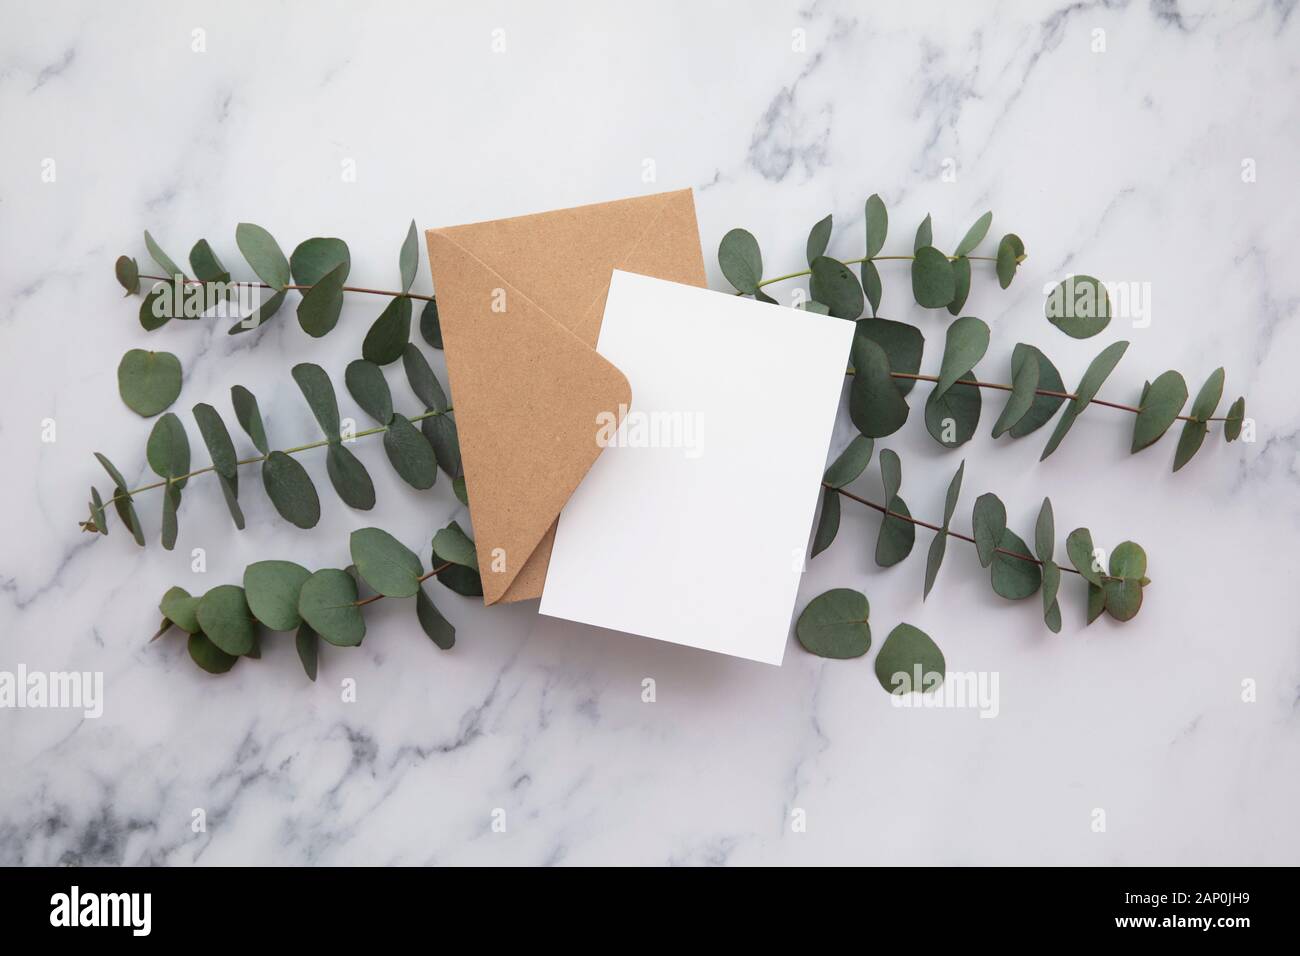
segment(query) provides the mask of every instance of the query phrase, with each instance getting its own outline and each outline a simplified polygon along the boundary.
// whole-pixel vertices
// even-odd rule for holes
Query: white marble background
[[[0,710],[0,862],[32,864],[647,863],[1295,863],[1300,861],[1300,648],[1295,613],[1300,435],[1296,156],[1300,148],[1300,25],[1295,2],[471,4],[5,2],[0,51],[0,424],[4,525],[0,570],[0,668],[103,671],[107,701],[98,721],[68,710]],[[377,523],[426,553],[430,533],[463,512],[445,481],[421,494],[398,484],[377,446],[358,450],[375,475],[381,504],[368,515],[338,505],[315,458],[326,516],[312,533],[279,521],[251,475],[243,497],[250,528],[234,533],[215,488],[197,479],[185,501],[177,550],[158,546],[157,501],[143,502],[150,548],[78,532],[89,485],[107,486],[92,449],[142,479],[147,425],[116,399],[115,364],[128,347],[166,348],[182,358],[186,380],[176,411],[210,400],[225,412],[234,382],[258,393],[275,444],[317,435],[288,367],[310,359],[340,378],[381,302],[352,296],[339,329],[322,342],[306,337],[287,310],[264,333],[236,338],[188,323],[145,334],[111,276],[119,252],[143,258],[146,226],[179,258],[202,236],[233,264],[235,223],[259,221],[287,245],[319,233],[347,238],[355,282],[390,288],[409,219],[427,228],[686,186],[695,186],[711,282],[724,288],[712,250],[734,224],[757,233],[773,273],[799,267],[808,226],[834,211],[833,254],[860,256],[864,197],[881,192],[895,226],[886,251],[909,251],[916,222],[932,211],[937,242],[950,247],[982,210],[1025,239],[1031,257],[1008,293],[979,268],[967,310],[994,327],[985,377],[1005,378],[1016,341],[1042,346],[1071,384],[1107,340],[1133,341],[1101,396],[1132,402],[1144,379],[1177,367],[1195,388],[1219,364],[1259,425],[1256,443],[1224,445],[1216,428],[1192,466],[1170,474],[1175,435],[1130,458],[1130,415],[1094,407],[1049,462],[1036,464],[1048,429],[1016,444],[987,437],[1000,400],[989,400],[979,436],[957,454],[939,449],[914,417],[888,444],[903,455],[905,496],[918,516],[935,517],[958,460],[968,463],[956,528],[967,530],[974,496],[996,489],[1026,537],[1043,494],[1053,497],[1060,535],[1082,523],[1109,545],[1131,536],[1147,547],[1153,581],[1137,622],[1084,627],[1078,581],[1065,582],[1063,633],[1046,632],[1037,599],[1013,605],[993,595],[970,547],[954,541],[934,594],[920,601],[927,534],[904,565],[882,572],[870,560],[878,519],[847,504],[839,541],[809,566],[799,605],[829,586],[861,587],[871,596],[876,645],[902,619],[935,635],[952,671],[998,672],[1001,711],[892,709],[866,661],[824,662],[792,644],[780,669],[537,617],[534,605],[488,609],[440,592],[460,641],[442,654],[416,629],[409,601],[376,606],[363,649],[325,649],[318,683],[307,682],[286,639],[219,679],[198,672],[176,640],[148,644],[163,590],[236,581],[249,561],[282,556],[314,566],[345,563],[349,530]],[[1152,285],[1153,324],[1076,343],[1044,322],[1041,286],[1071,269]],[[885,270],[885,315],[918,323],[930,336],[924,371],[937,369],[946,315],[916,309],[903,267]],[[206,548],[207,575],[192,575],[189,554]],[[342,679],[357,680],[358,701],[340,702]],[[44,418],[57,421],[57,442],[40,441]],[[1242,183],[1242,159],[1255,160],[1258,181]],[[193,809],[206,810],[207,832],[191,832]],[[657,702],[641,701],[645,677],[657,681]],[[192,52],[193,30],[206,30],[206,53]],[[880,493],[874,463],[863,493]]]

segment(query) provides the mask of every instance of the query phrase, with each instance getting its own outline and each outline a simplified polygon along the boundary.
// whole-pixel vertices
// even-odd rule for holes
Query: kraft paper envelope
[[[541,596],[559,513],[602,451],[596,440],[602,411],[622,418],[631,402],[631,388],[622,372],[594,351],[613,270],[617,269],[704,288],[705,274],[692,193],[684,190],[519,217],[429,230],[426,235],[485,603],[525,600]]]

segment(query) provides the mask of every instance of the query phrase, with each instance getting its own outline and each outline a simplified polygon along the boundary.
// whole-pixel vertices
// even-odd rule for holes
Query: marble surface
[[[1171,3],[373,4],[28,3],[9,7],[0,47],[0,262],[4,542],[0,554],[0,669],[103,672],[105,708],[97,720],[73,710],[0,709],[0,864],[1300,863],[1300,644],[1294,610],[1300,457],[1295,191],[1300,24],[1295,2]],[[317,530],[302,533],[277,518],[252,477],[243,496],[250,527],[235,534],[211,480],[187,492],[176,551],[159,547],[157,501],[141,502],[150,547],[78,532],[89,485],[107,486],[90,452],[103,450],[137,482],[149,426],[116,399],[115,363],[132,346],[175,351],[186,371],[178,412],[206,400],[228,412],[228,387],[240,382],[259,394],[274,444],[293,444],[318,434],[287,370],[307,359],[340,376],[380,304],[355,295],[329,338],[310,340],[287,313],[260,334],[231,338],[209,323],[143,332],[111,276],[118,253],[144,258],[144,227],[178,258],[201,236],[235,264],[234,224],[256,220],[289,244],[312,235],[342,235],[352,247],[354,282],[391,288],[405,228],[476,220],[688,186],[695,187],[711,284],[725,288],[712,253],[725,230],[742,224],[760,237],[771,274],[799,267],[808,226],[833,211],[832,255],[861,255],[863,199],[879,191],[894,223],[887,251],[909,252],[914,226],[931,211],[938,243],[951,247],[981,211],[1024,238],[1031,256],[1008,292],[979,266],[967,310],[994,328],[984,377],[1005,378],[1016,341],[1042,346],[1071,384],[1105,341],[1133,342],[1101,397],[1134,402],[1144,379],[1177,367],[1195,388],[1219,364],[1257,422],[1257,441],[1226,446],[1216,429],[1189,468],[1170,474],[1175,437],[1130,458],[1130,415],[1094,407],[1047,463],[1036,463],[1047,431],[1016,443],[987,436],[1000,401],[990,399],[979,435],[959,452],[942,451],[914,418],[888,441],[904,460],[904,494],[918,516],[937,518],[950,473],[967,460],[959,530],[979,492],[997,490],[1025,537],[1044,494],[1054,499],[1059,532],[1087,524],[1101,543],[1138,539],[1152,559],[1146,605],[1135,623],[1084,626],[1078,581],[1065,582],[1061,635],[1044,630],[1037,599],[1013,605],[993,595],[969,545],[953,542],[934,594],[921,602],[926,533],[904,565],[880,571],[871,559],[878,518],[847,503],[839,541],[808,566],[798,605],[831,586],[861,587],[870,596],[876,644],[901,620],[932,633],[953,671],[998,674],[999,710],[893,708],[867,661],[823,662],[792,644],[780,669],[538,617],[534,604],[489,609],[441,592],[459,644],[442,654],[416,628],[409,601],[376,605],[361,649],[327,649],[311,685],[282,637],[220,679],[198,672],[174,638],[149,644],[163,590],[236,581],[249,561],[282,556],[314,566],[345,563],[349,530],[375,523],[425,552],[431,532],[463,513],[445,480],[426,493],[400,486],[376,447],[358,449],[376,479],[380,504],[367,515],[334,502],[319,458],[305,458],[328,506]],[[1098,340],[1069,340],[1043,320],[1043,285],[1076,269],[1152,290],[1150,326],[1119,319]],[[885,269],[885,314],[926,329],[925,371],[937,370],[946,316],[916,309],[901,265]],[[876,467],[854,488],[879,495]],[[206,574],[191,572],[192,549],[205,549]]]

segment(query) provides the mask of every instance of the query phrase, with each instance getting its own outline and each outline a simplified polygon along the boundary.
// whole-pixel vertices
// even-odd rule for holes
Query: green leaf
[[[290,264],[276,241],[270,233],[262,227],[251,223],[239,223],[236,230],[236,244],[250,266],[263,282],[277,290],[283,290],[290,282]]]
[[[1040,365],[1031,354],[1021,351],[1022,347],[1018,345],[1013,356],[1012,389],[1009,398],[993,428],[992,437],[999,437],[1023,419],[1035,402],[1040,372]]]
[[[95,525],[97,531],[102,535],[108,535],[107,520],[103,502],[97,489],[93,485],[91,488],[91,518]]]
[[[248,390],[239,384],[231,387],[231,401],[238,421],[259,452],[265,455],[269,454],[269,446],[256,397]]]
[[[758,242],[750,232],[741,228],[735,228],[726,233],[720,243],[718,250],[718,262],[724,277],[740,292],[746,294],[753,294],[757,292],[762,276],[762,258]]]
[[[876,256],[882,249],[887,236],[888,224],[888,217],[886,207],[878,194],[874,194],[866,200],[865,207],[866,252],[868,258]]]
[[[303,583],[299,596],[298,611],[305,622],[326,641],[336,646],[357,646],[362,642],[366,629],[363,615],[356,603],[358,597],[356,581],[346,571],[326,568],[316,571]]]
[[[481,578],[477,570],[460,566],[454,566],[445,569],[437,574],[438,581],[446,587],[462,596],[471,597],[483,597],[483,592]]]
[[[436,533],[432,540],[432,547],[434,563],[448,562],[471,569],[477,569],[478,565],[474,543],[464,532],[456,521],[452,521],[449,525]]]
[[[809,234],[806,245],[806,256],[810,267],[815,259],[825,254],[831,234],[833,221],[832,215],[828,215],[813,226]]]
[[[1136,417],[1131,449],[1131,453],[1135,453],[1149,446],[1159,439],[1178,417],[1188,397],[1188,391],[1183,377],[1178,371],[1170,370],[1159,375],[1144,392],[1139,413]]]
[[[1109,572],[1112,577],[1139,579],[1145,577],[1147,569],[1147,557],[1143,549],[1133,541],[1124,541],[1111,552],[1109,563]]]
[[[1067,555],[1075,570],[1092,585],[1100,587],[1102,583],[1102,569],[1096,565],[1094,555],[1095,550],[1090,531],[1086,528],[1077,528],[1067,536],[1066,545]]]
[[[858,342],[863,339],[873,342],[885,351],[889,372],[913,375],[919,373],[924,347],[924,336],[918,328],[909,324],[876,318],[857,322],[855,329],[851,360],[856,368],[859,364],[858,351]],[[915,385],[915,380],[894,377],[893,382],[899,393],[905,397]]]
[[[189,443],[183,424],[175,414],[168,412],[159,418],[152,429],[146,445],[146,458],[152,470],[160,477],[168,479],[178,479],[189,472],[191,459]],[[180,488],[186,483],[184,479],[176,482],[175,487]]]
[[[1020,261],[1024,254],[1024,244],[1016,234],[1007,234],[1000,241],[996,256],[996,272],[1001,288],[1006,289],[1011,283],[1016,273]]]
[[[162,299],[164,287],[155,286],[142,299],[138,315],[141,327],[147,331],[155,331],[163,326],[174,317],[165,305],[159,305]]]
[[[1087,587],[1087,625],[1093,623],[1105,609],[1105,596],[1104,589],[1100,586],[1089,583]]]
[[[964,473],[964,459],[951,480],[946,493],[943,524],[944,531],[948,530],[958,502]]]
[[[377,365],[364,359],[356,359],[345,368],[345,385],[353,398],[363,410],[382,425],[387,425],[393,414],[391,394],[382,370]]]
[[[408,382],[413,392],[425,406],[426,410],[446,411],[449,406],[445,393],[420,349],[413,343],[408,343],[404,348],[402,356],[404,368]]]
[[[419,623],[426,634],[441,650],[450,650],[455,644],[455,629],[438,610],[424,588],[420,587],[416,594],[416,610]]]
[[[230,281],[230,274],[215,253],[206,239],[199,239],[190,251],[189,258],[195,277],[204,282],[217,282],[226,283]]]
[[[296,247],[290,257],[290,270],[295,283],[299,285],[314,286],[322,280],[326,275],[339,266],[343,266],[342,275],[344,281],[350,271],[350,250],[342,239],[326,237],[316,237],[305,240]]]
[[[870,462],[874,447],[874,441],[870,438],[859,435],[853,439],[825,472],[823,481],[833,488],[842,488],[858,478]]]
[[[933,245],[932,223],[931,215],[927,213],[925,217],[919,225],[914,240],[914,253],[925,247],[929,247]]]
[[[1042,568],[1042,594],[1045,622],[1050,630],[1054,633],[1059,633],[1062,625],[1060,609],[1057,600],[1061,573],[1059,568],[1051,559],[1045,559]]]
[[[325,336],[337,325],[344,301],[343,289],[350,266],[349,262],[342,262],[334,267],[303,293],[298,305],[297,314],[300,326],[309,335],[317,338]]]
[[[941,394],[937,390],[932,390],[926,401],[924,412],[926,426],[932,437],[946,448],[956,448],[973,437],[978,426],[982,407],[981,388],[973,385],[957,384]],[[971,380],[975,373],[971,370],[958,377],[964,380]],[[951,433],[951,441],[946,437]]]
[[[423,418],[420,423],[421,431],[433,449],[437,463],[450,477],[455,478],[461,476],[462,468],[457,429],[453,417],[446,413]]]
[[[180,276],[184,278],[184,273],[175,263],[161,248],[152,237],[148,230],[144,231],[144,239],[146,247],[154,261],[158,264],[165,276],[170,277]]]
[[[985,356],[990,338],[990,328],[980,319],[968,316],[956,319],[947,329],[944,355],[942,359],[939,380],[932,393],[941,396],[959,379],[968,376],[973,368]]]
[[[992,212],[988,211],[978,218],[975,223],[971,226],[954,251],[954,255],[958,257],[966,256],[975,249],[986,236],[990,227],[992,219]]]
[[[206,592],[199,601],[196,613],[197,621],[201,630],[219,650],[234,656],[244,655],[254,648],[256,633],[256,625],[248,606],[243,588],[233,585],[219,585]]]
[[[915,543],[915,526],[910,520],[910,512],[902,498],[895,495],[888,499],[888,513],[883,519],[876,544],[875,561],[880,567],[888,567],[903,561],[910,553]]]
[[[462,504],[468,506],[468,499],[466,482],[463,476],[459,476],[453,479],[453,490],[456,497]]]
[[[377,528],[364,528],[352,532],[350,539],[350,551],[353,562],[363,580],[377,592],[389,597],[410,597],[419,590],[419,579],[423,572],[423,566],[418,556],[389,533]]]
[[[438,313],[436,299],[429,299],[422,310],[420,321],[420,331],[422,336],[429,345],[438,350],[443,350],[443,342]]]
[[[1142,604],[1143,588],[1137,579],[1107,579],[1103,585],[1105,608],[1108,613],[1118,621],[1125,622],[1136,616]]]
[[[1012,600],[1018,600],[1032,596],[1040,587],[1042,576],[1039,565],[1033,561],[1028,548],[1024,541],[1007,527],[1002,533],[991,563],[991,580],[994,591],[1002,597]],[[1010,554],[1024,555],[1024,558],[1014,557]]]
[[[1022,364],[1032,362],[1038,366],[1038,390],[1064,393],[1063,382],[1056,368],[1038,348],[1022,343],[1014,347],[1012,359],[1012,373],[1014,381]],[[1035,431],[1051,418],[1065,399],[1058,395],[1045,395],[1037,393],[1030,407],[1009,429],[1012,438],[1021,438]]]
[[[870,304],[873,317],[877,315],[882,296],[882,284],[879,272],[874,262],[867,260],[861,263],[860,269],[861,281],[867,300]]]
[[[946,545],[948,534],[945,530],[935,534],[928,551],[923,594],[923,600],[928,597],[936,578],[946,552]]]
[[[1035,526],[1035,554],[1042,562],[1049,562],[1053,557],[1055,545],[1055,530],[1053,509],[1049,498],[1044,497]]]
[[[969,295],[971,280],[971,264],[969,259],[962,257],[956,259],[951,262],[954,281],[954,291],[952,299],[948,304],[947,309],[951,315],[955,316],[959,315],[963,308]]]
[[[926,308],[944,308],[953,300],[956,290],[956,280],[951,263],[948,258],[932,246],[925,245],[916,250],[911,269],[913,294],[916,302]]]
[[[1109,324],[1111,317],[1108,293],[1105,286],[1097,278],[1086,275],[1073,275],[1067,277],[1048,294],[1045,301],[1045,314],[1047,319],[1065,334],[1077,339],[1089,338],[1099,333]]]
[[[887,500],[896,496],[901,487],[902,474],[900,457],[891,449],[882,449],[879,462],[885,496]]]
[[[1225,374],[1221,366],[1213,372],[1202,386],[1193,402],[1189,411],[1190,421],[1185,422],[1177,446],[1173,468],[1175,472],[1179,470],[1194,456],[1201,446],[1208,429],[1207,420],[1213,417],[1222,396]]]
[[[161,531],[160,537],[162,545],[166,550],[173,550],[177,539],[178,531],[178,524],[177,515],[181,497],[180,491],[176,485],[168,485],[163,489]]]
[[[144,540],[141,526],[134,508],[127,484],[120,472],[103,453],[95,452],[95,456],[109,475],[114,484],[115,490],[113,501],[115,508],[121,519],[131,532],[138,545],[144,547]]]
[[[830,310],[828,306],[820,302],[809,300],[802,307],[804,311],[824,315],[830,315]]]
[[[302,623],[297,630],[295,637],[295,647],[305,672],[311,681],[316,681],[318,666],[319,638],[315,631],[306,623]]]
[[[214,407],[205,403],[198,403],[191,409],[215,470],[219,475],[229,479],[235,479],[237,475],[238,462],[232,439],[221,417]]]
[[[993,559],[1000,540],[1006,528],[1006,513],[1004,505],[995,494],[987,493],[982,495],[976,500],[973,510],[972,521],[978,556],[982,567],[988,567]]]
[[[220,674],[229,671],[238,660],[238,656],[230,655],[221,650],[207,637],[201,633],[196,633],[189,636],[187,644],[188,653],[193,661],[203,670],[212,674]]]
[[[300,528],[306,529],[316,526],[320,517],[320,505],[318,495],[306,471],[300,463],[282,451],[272,451],[262,466],[262,476],[265,489],[273,504],[282,517]]]
[[[434,452],[429,442],[409,420],[399,413],[394,413],[383,436],[384,448],[393,467],[406,483],[417,489],[427,489],[434,485],[437,472],[437,463]]]
[[[245,526],[245,520],[241,509],[238,503],[238,481],[236,477],[228,477],[218,473],[218,481],[228,508],[237,530],[243,530]]]
[[[1240,435],[1244,419],[1245,403],[1244,397],[1238,397],[1231,405],[1227,414],[1224,426],[1225,440],[1230,443],[1236,440]]]
[[[231,326],[227,334],[233,335],[252,330],[258,328],[276,314],[285,300],[287,292],[281,291],[273,294],[256,309],[251,313]]]
[[[841,319],[856,320],[862,314],[864,301],[862,288],[853,272],[844,264],[823,255],[813,260],[811,266],[810,292],[814,300],[826,304],[830,315]]]
[[[820,657],[835,659],[849,659],[863,656],[870,647],[869,603],[865,595],[852,589],[839,588],[827,591],[813,599],[801,614],[796,624],[796,636],[802,646],[811,653]]]
[[[138,293],[140,289],[139,268],[134,258],[122,255],[115,261],[115,277],[125,290],[127,296]]]
[[[815,557],[830,546],[833,542],[838,532],[841,514],[841,506],[839,493],[833,488],[824,488],[823,493],[820,514],[812,546],[811,557]]]
[[[188,633],[192,634],[201,630],[196,614],[200,598],[192,596],[183,588],[176,586],[169,589],[164,595],[159,606],[163,617]]]
[[[253,616],[265,626],[276,631],[289,631],[299,627],[301,620],[298,608],[300,590],[311,574],[307,569],[291,561],[277,560],[263,560],[250,565],[244,570],[243,585],[248,606]]]
[[[362,510],[369,510],[374,507],[376,500],[375,490],[371,478],[361,461],[344,444],[336,443],[329,446],[326,457],[327,473],[332,485],[342,501],[351,508]]]
[[[870,438],[881,438],[896,432],[905,422],[909,413],[908,405],[896,386],[890,372],[889,358],[883,348],[867,338],[854,338],[854,373],[850,390],[849,408],[851,420],[860,433]]]
[[[903,623],[895,627],[887,637],[874,662],[875,674],[882,687],[891,694],[924,693],[939,688],[946,674],[946,663],[942,652],[927,634],[911,625]]]
[[[410,325],[412,312],[411,299],[404,295],[393,299],[371,326],[364,339],[362,351],[363,358],[378,365],[386,365],[400,358],[410,338]]]
[[[170,353],[131,349],[125,353],[117,369],[119,392],[124,403],[142,417],[152,417],[170,406],[180,394],[182,379],[181,365],[176,356]]]
[[[1072,426],[1075,420],[1087,407],[1101,386],[1117,364],[1129,345],[1128,341],[1120,341],[1111,344],[1094,358],[1087,369],[1075,393],[1075,397],[1066,409],[1040,457],[1040,461],[1046,459],[1059,445]]]
[[[332,443],[339,440],[341,427],[336,395],[332,384],[328,376],[320,366],[310,363],[299,363],[293,367],[291,373],[295,381],[299,386],[313,414],[325,435]]]
[[[412,220],[400,251],[399,264],[403,292],[409,292],[416,278],[418,266],[418,236],[415,221]]]

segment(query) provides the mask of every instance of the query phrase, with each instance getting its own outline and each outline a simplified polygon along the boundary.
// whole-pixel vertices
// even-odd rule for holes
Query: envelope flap
[[[472,516],[486,604],[499,600],[543,538],[601,451],[597,438],[601,412],[620,418],[631,402],[631,389],[624,375],[539,304],[531,294],[461,243],[467,226],[427,232],[430,261],[439,303],[440,322]],[[535,247],[527,258],[548,261],[553,269],[567,257],[561,250],[550,249],[541,257]]]

